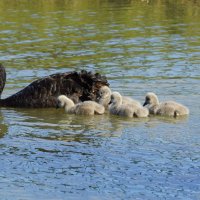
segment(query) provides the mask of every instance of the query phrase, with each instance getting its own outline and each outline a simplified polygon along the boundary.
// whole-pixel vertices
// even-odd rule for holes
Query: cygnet
[[[118,92],[113,92],[111,96],[111,99],[109,108],[109,112],[112,114],[121,116],[130,117],[147,117],[149,113],[147,109],[141,106],[138,106],[134,104],[123,104],[122,101],[122,97],[120,93]]]
[[[159,101],[157,95],[154,93],[150,92],[146,94],[145,101],[143,105],[143,106],[148,105],[149,110],[150,114],[165,116],[171,116],[175,117],[184,115],[188,115],[189,113],[189,109],[185,106],[181,104],[174,101],[168,101],[159,103]]]
[[[97,102],[102,105],[106,108],[108,108],[108,105],[110,101],[111,96],[111,92],[112,93],[110,88],[107,86],[102,86],[99,90],[98,94],[97,95]]]
[[[103,114],[105,110],[104,106],[101,105],[96,102],[92,101],[87,101],[81,102],[77,104],[74,104],[74,103],[71,99],[64,95],[60,95],[57,100],[58,100],[57,105],[58,109],[60,107],[64,107],[66,112],[69,113],[73,114],[86,115]]]

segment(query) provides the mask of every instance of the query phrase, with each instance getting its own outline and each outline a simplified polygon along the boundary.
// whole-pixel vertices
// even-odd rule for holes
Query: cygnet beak
[[[60,108],[60,104],[58,100],[56,102],[56,109]]]
[[[148,104],[146,100],[143,105],[143,107],[147,105]]]
[[[111,100],[108,104],[108,105],[112,104],[112,102]]]
[[[96,98],[95,94],[91,93],[92,94],[88,95],[88,99],[85,100],[95,100]]]

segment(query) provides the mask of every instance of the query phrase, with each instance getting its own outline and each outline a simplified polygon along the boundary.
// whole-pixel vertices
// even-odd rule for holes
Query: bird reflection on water
[[[9,123],[10,129],[13,129],[14,134],[29,137],[51,140],[74,141],[80,141],[89,140],[96,137],[108,137],[112,136],[119,137],[123,132],[123,123],[119,123],[120,121],[122,122],[120,118],[112,117],[108,114],[91,116],[87,116],[68,114],[65,113],[64,110],[50,109],[31,109],[12,108],[8,109],[2,109],[2,116],[4,116],[4,120],[5,126]],[[24,129],[20,129],[21,126]]]

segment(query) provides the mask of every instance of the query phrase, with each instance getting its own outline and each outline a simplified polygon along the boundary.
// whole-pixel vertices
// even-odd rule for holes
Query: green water
[[[84,69],[99,72],[107,76],[112,90],[119,91],[124,95],[133,97],[143,103],[145,94],[151,91],[157,93],[161,100],[175,100],[189,107],[190,111],[189,117],[177,119],[154,117],[143,119],[127,119],[109,115],[88,117],[82,116],[66,115],[63,110],[49,109],[28,109],[0,108],[0,194],[2,200],[69,199],[105,200],[116,199],[200,199],[200,139],[199,132],[200,126],[199,119],[200,107],[199,103],[200,93],[199,79],[200,78],[200,2],[187,0],[159,0],[139,1],[123,0],[119,1],[99,0],[48,0],[35,0],[31,1],[21,0],[0,0],[0,62],[6,66],[7,76],[7,82],[1,98],[4,98],[18,91],[36,79],[53,73]]]

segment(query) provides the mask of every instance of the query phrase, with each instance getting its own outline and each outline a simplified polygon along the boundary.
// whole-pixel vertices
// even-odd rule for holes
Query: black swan
[[[109,87],[106,77],[101,75],[98,73],[93,73],[83,70],[79,72],[72,71],[74,72],[59,73],[50,75],[40,79],[34,81],[23,89],[15,94],[9,97],[4,99],[0,99],[0,107],[16,107],[35,108],[39,108],[56,107],[57,103],[57,97],[60,95],[65,95],[72,99],[76,103],[87,100],[96,100],[96,96],[100,88],[105,85]],[[6,79],[6,72],[4,66],[0,63],[0,97],[5,85]]]

